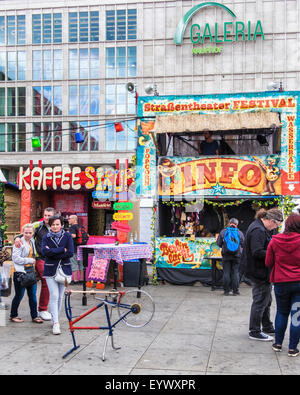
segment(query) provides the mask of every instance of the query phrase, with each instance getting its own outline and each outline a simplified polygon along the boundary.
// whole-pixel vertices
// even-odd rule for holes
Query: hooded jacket
[[[284,233],[273,236],[272,240],[269,245],[267,250],[266,261],[265,263],[267,267],[272,269],[270,279],[271,283],[278,283],[296,281],[300,281],[300,234],[296,233],[292,233],[286,234]]]

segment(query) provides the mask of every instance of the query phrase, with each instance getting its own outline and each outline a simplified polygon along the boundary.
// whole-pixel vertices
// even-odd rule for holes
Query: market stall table
[[[88,265],[88,255],[93,253],[96,259],[108,259],[113,266],[114,284],[114,289],[117,289],[118,264],[123,265],[124,260],[125,261],[137,259],[140,261],[140,266],[139,281],[138,286],[140,289],[142,282],[142,267],[146,264],[146,260],[152,259],[152,249],[150,245],[146,243],[140,244],[121,244],[117,245],[113,244],[104,244],[82,245],[78,246],[77,255],[77,259],[83,261],[84,273],[83,291],[86,291],[86,269]],[[82,304],[86,305],[87,302],[85,293],[83,295]]]

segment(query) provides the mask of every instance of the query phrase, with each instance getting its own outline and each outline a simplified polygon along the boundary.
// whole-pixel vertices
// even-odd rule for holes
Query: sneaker
[[[234,292],[233,291],[233,296],[241,295],[240,294],[240,292],[238,291]]]
[[[51,320],[52,316],[51,315],[48,311],[40,311],[39,313],[39,317],[45,321],[47,321]]]
[[[280,345],[275,343],[272,345],[272,349],[276,352],[281,352],[282,350],[282,345]]]
[[[229,292],[224,291],[223,295],[228,296],[229,296]]]
[[[262,332],[256,334],[250,333],[249,334],[249,338],[254,340],[265,341],[273,341],[273,337],[266,334]]]
[[[293,357],[297,356],[299,354],[299,350],[297,349],[293,349],[295,350],[289,350],[288,352],[288,356]]]
[[[60,326],[58,322],[53,324],[53,327],[52,331],[54,335],[58,335],[61,334]]]
[[[272,334],[276,333],[275,332],[275,330],[273,326],[272,326],[268,328],[263,328],[263,333]]]
[[[9,306],[7,304],[0,302],[0,310],[8,310]]]

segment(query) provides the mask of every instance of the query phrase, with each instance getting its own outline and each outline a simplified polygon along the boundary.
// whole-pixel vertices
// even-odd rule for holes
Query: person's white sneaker
[[[61,334],[60,326],[58,322],[56,323],[54,323],[53,326],[53,330],[52,330],[54,335],[58,335]]]
[[[39,316],[42,320],[46,321],[50,321],[52,317],[50,313],[47,311],[41,311],[39,312]]]

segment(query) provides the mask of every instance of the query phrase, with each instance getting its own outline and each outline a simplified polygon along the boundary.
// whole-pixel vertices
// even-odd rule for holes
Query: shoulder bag
[[[63,284],[67,287],[68,287],[68,283],[69,285],[72,279],[72,275],[66,275],[63,271],[61,264],[59,263],[56,273],[54,277],[55,281],[56,281],[59,283]]]
[[[24,265],[25,273],[19,273],[18,280],[20,283],[21,287],[29,287],[33,285],[37,282],[36,274],[35,273],[35,269],[33,264],[26,264],[28,265]]]

